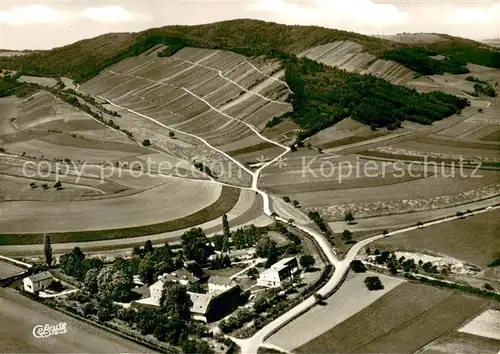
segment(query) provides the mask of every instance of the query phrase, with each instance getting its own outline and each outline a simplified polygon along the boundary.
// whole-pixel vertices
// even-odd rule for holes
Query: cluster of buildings
[[[234,279],[220,276],[211,276],[207,282],[208,289],[207,293],[199,293],[188,291],[190,297],[192,302],[191,311],[192,318],[198,320],[205,322],[211,322],[217,320],[226,316],[236,309],[240,303],[241,288]],[[283,282],[290,280],[299,269],[298,260],[294,257],[290,257],[281,260],[260,274],[256,285],[267,287],[279,287],[283,285]],[[181,284],[187,286],[200,282],[200,279],[193,275],[187,269],[183,268],[178,271],[160,276],[156,282],[149,287],[149,293],[150,297],[137,302],[156,306],[160,306],[161,297],[166,283],[172,282]],[[242,257],[244,253],[238,253],[238,257]]]
[[[198,320],[205,322],[210,322],[221,318],[233,311],[239,304],[241,292],[240,286],[231,278],[216,276],[211,276],[208,280],[208,293],[199,293],[188,291],[190,297],[192,302],[191,311],[192,318]],[[184,268],[178,271],[160,276],[158,280],[149,287],[150,297],[146,299],[137,301],[140,303],[156,306],[160,306],[163,290],[166,284],[172,282],[181,284],[185,286],[197,283],[201,280],[196,277]]]
[[[202,293],[187,291],[192,301],[191,312],[192,318],[205,322],[211,322],[223,318],[232,312],[240,305],[242,290],[235,280],[229,277],[211,276],[207,282],[207,293]],[[178,283],[188,287],[202,281],[185,268],[181,268],[177,271],[160,276],[157,281],[148,288],[144,288],[143,299],[135,301],[139,304],[153,306],[160,306],[162,294],[166,284],[173,283]],[[259,274],[256,285],[267,287],[281,287],[285,281],[289,281],[299,268],[297,258],[289,257],[281,260]],[[24,290],[31,293],[35,293],[47,289],[53,281],[53,277],[50,272],[45,271],[23,278],[23,284]],[[232,258],[243,259],[253,259],[255,255],[252,250],[241,250],[232,254]]]

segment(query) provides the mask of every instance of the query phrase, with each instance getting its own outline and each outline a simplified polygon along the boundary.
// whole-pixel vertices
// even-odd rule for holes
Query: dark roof
[[[227,277],[217,276],[211,276],[208,281],[208,283],[210,283],[220,285],[232,285],[236,282],[234,280]]]
[[[188,293],[193,304],[190,309],[191,312],[206,315],[209,309],[213,296],[210,294],[203,294],[190,292],[186,292]]]
[[[28,279],[30,279],[32,282],[36,282],[52,278],[51,272],[45,271],[43,272],[29,276]]]
[[[132,289],[132,292],[137,293],[135,294],[141,295],[142,298],[146,298],[150,296],[150,290],[148,286],[140,286],[142,287],[137,287]]]
[[[184,268],[182,268],[178,270],[169,274],[164,275],[161,279],[165,282],[176,282],[180,280],[187,280],[191,283],[195,283],[199,281],[200,279],[195,276],[189,272],[189,271]]]

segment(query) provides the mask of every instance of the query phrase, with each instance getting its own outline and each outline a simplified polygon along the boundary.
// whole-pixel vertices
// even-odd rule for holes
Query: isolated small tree
[[[53,187],[57,189],[61,189],[62,188],[62,184],[61,184],[60,180],[57,180],[53,186]]]
[[[169,137],[173,139],[174,137],[175,139],[175,133],[172,131],[169,132]]]
[[[28,185],[32,188],[36,188],[36,183],[34,182],[32,182]]]
[[[300,206],[300,205],[299,201],[295,200],[293,202],[294,207],[297,208]]]
[[[306,269],[308,269],[314,266],[315,262],[315,260],[313,256],[309,255],[302,255],[299,260],[300,266]]]
[[[362,273],[366,272],[366,268],[364,264],[361,260],[354,260],[350,262],[350,268],[356,273]]]
[[[318,148],[317,151],[318,149],[318,153],[322,154],[323,150],[322,148]]]
[[[228,255],[226,254],[222,259],[222,263],[223,267],[230,267],[231,265],[231,261]]]
[[[423,226],[423,222],[419,221],[418,223],[417,221],[417,225],[418,227],[422,227]]]
[[[396,275],[398,272],[396,265],[392,262],[391,261],[388,265],[389,270],[391,274]]]
[[[389,231],[385,229],[384,231],[383,229],[383,235],[386,236],[388,235]]]
[[[316,301],[316,303],[320,304],[323,303],[324,299],[323,295],[319,294],[320,293],[316,293],[315,292],[314,297]]]
[[[461,218],[463,218],[464,214],[464,213],[459,211],[459,212],[456,213],[456,217]]]
[[[347,243],[351,242],[352,240],[352,232],[348,230],[344,230],[341,237],[344,242]]]
[[[145,254],[152,253],[154,250],[154,248],[152,244],[151,240],[147,240],[145,243],[144,248],[144,252]]]
[[[345,214],[344,219],[348,224],[352,224],[353,223],[355,219],[351,211],[347,211]]]
[[[144,139],[142,145],[145,146],[149,146],[151,145],[151,141],[148,139]]]
[[[288,218],[288,223],[291,225],[293,225],[295,221],[294,219],[290,218],[289,220]]]
[[[46,263],[48,267],[51,267],[53,260],[52,249],[51,245],[50,236],[48,235],[44,235],[44,251]]]
[[[382,283],[379,278],[380,277],[375,276],[371,276],[366,278],[365,278],[364,282],[367,288],[371,291],[384,289],[384,287]]]
[[[225,213],[222,218],[222,222],[223,232],[224,236],[229,237],[230,235],[230,229],[227,216]]]
[[[485,289],[489,291],[493,291],[494,289],[490,284],[486,283],[484,285],[484,289]]]
[[[288,196],[284,196],[283,199],[285,202],[289,203],[291,201],[289,197]]]
[[[258,270],[254,267],[250,268],[247,272],[247,276],[251,279],[256,279],[259,274]]]

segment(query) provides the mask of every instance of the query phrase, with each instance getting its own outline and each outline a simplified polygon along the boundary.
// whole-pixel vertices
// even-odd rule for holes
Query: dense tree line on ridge
[[[439,92],[421,94],[416,91],[395,85],[369,75],[359,75],[332,68],[304,58],[298,58],[292,54],[296,47],[321,44],[325,41],[342,40],[355,40],[377,56],[399,61],[420,73],[465,72],[467,62],[500,68],[500,52],[481,46],[476,42],[452,38],[442,43],[416,47],[391,43],[352,33],[307,27],[284,26],[256,21],[228,21],[205,26],[180,26],[148,30],[122,40],[121,51],[112,51],[107,55],[96,57],[90,52],[83,58],[75,58],[75,64],[61,59],[65,53],[69,55],[91,44],[82,41],[53,51],[0,60],[0,65],[9,68],[22,68],[25,73],[48,76],[71,76],[78,82],[92,77],[104,68],[128,57],[137,55],[159,44],[164,44],[171,48],[159,54],[168,56],[185,46],[191,46],[227,50],[249,56],[264,56],[280,60],[286,71],[286,80],[294,94],[290,99],[295,112],[287,114],[303,128],[302,139],[349,116],[374,128],[385,127],[396,129],[404,119],[424,124],[428,124],[458,112],[467,105],[467,100]],[[283,37],[283,43],[278,43],[276,39],[284,36],[268,30],[277,26],[284,29],[290,34],[302,31],[311,38],[311,43],[295,44]],[[106,35],[94,40],[101,40],[111,47],[113,35]],[[444,55],[448,58],[442,61],[431,58],[432,53]],[[243,26],[246,31],[228,32],[230,28],[234,29]]]

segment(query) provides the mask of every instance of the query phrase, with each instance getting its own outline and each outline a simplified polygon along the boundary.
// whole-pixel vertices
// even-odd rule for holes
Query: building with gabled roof
[[[191,316],[193,319],[205,322],[208,322],[208,318],[207,318],[214,295],[212,294],[203,294],[191,292],[187,292],[190,297],[192,304],[190,308]]]
[[[182,268],[178,270],[168,274],[167,273],[162,275],[158,277],[158,280],[162,280],[168,282],[177,282],[185,286],[189,285],[187,284],[192,284],[200,281],[200,279],[184,268]]]
[[[51,273],[46,271],[40,273],[29,276],[23,279],[23,286],[24,290],[31,293],[35,293],[39,291],[47,288],[53,281],[53,277]]]
[[[234,279],[228,278],[229,277],[217,276],[211,276],[208,280],[208,291],[209,293],[216,292],[222,292],[227,291],[236,286],[237,286],[237,284]]]
[[[290,279],[292,275],[296,273],[298,269],[298,262],[296,257],[289,257],[285,258],[274,264],[271,267],[260,274],[257,284],[262,286],[273,287],[277,287],[281,286],[283,281]]]
[[[233,280],[228,278],[215,276],[217,277],[210,277],[209,284],[209,292],[205,294],[192,292],[188,291],[192,304],[190,308],[191,315],[193,319],[205,322],[211,322],[224,317],[231,312],[238,306],[240,299],[241,289],[237,283]],[[136,301],[141,304],[156,306],[160,306],[161,299],[164,287],[168,282],[166,277],[163,277],[149,287],[150,294],[149,298]]]

